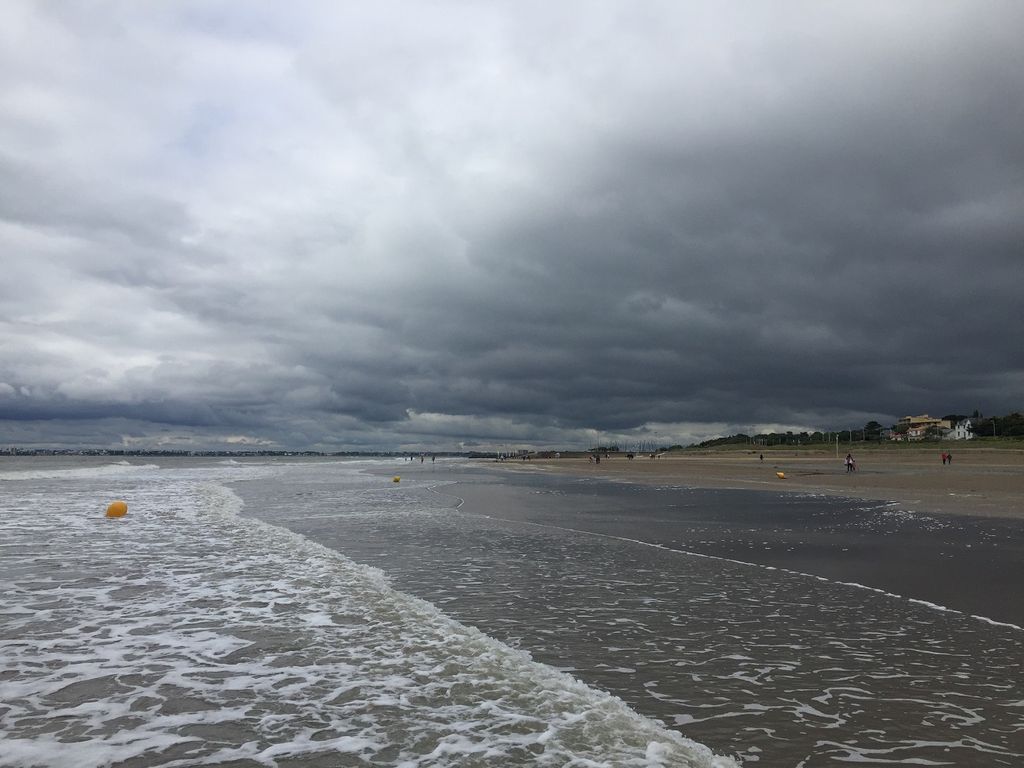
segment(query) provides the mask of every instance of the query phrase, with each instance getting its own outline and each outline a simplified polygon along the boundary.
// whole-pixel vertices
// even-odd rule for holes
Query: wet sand
[[[955,449],[952,464],[941,464],[941,448],[916,450],[879,448],[868,451],[853,451],[858,470],[849,474],[842,463],[847,451],[840,445],[840,456],[819,454],[808,455],[776,450],[765,451],[763,463],[758,452],[742,452],[666,455],[654,459],[641,455],[633,460],[613,453],[596,465],[583,458],[546,459],[495,464],[515,470],[549,471],[654,484],[674,483],[691,487],[755,489],[812,493],[871,500],[898,502],[915,511],[1024,520],[1024,450]]]
[[[312,500],[323,499],[313,515],[296,504],[294,487],[283,486],[279,500],[266,482],[239,493],[270,520],[386,573],[394,587],[438,606],[446,614],[622,700],[639,711],[725,754],[741,754],[760,765],[830,766],[846,762],[923,762],[969,765],[1014,765],[1019,752],[1012,704],[1020,700],[1019,688],[1006,683],[1019,671],[1020,631],[990,621],[1024,625],[1016,587],[1024,581],[1024,534],[1017,520],[904,514],[877,503],[745,487],[735,490],[688,488],[684,484],[605,479],[584,460],[565,460],[563,474],[525,463],[463,462],[407,463],[396,487],[391,466],[377,469],[379,494],[346,498],[327,482],[310,486]],[[594,469],[639,470],[622,459]],[[854,582],[890,593],[886,595],[839,582]],[[394,494],[397,506],[381,506]]]

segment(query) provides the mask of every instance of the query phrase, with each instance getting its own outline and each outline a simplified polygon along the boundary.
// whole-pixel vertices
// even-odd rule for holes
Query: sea
[[[896,505],[795,494],[638,485],[451,459],[182,458],[8,457],[0,458],[0,766],[312,766],[692,766],[1024,766],[1024,610],[1016,595],[1024,581],[1024,534],[1013,521],[937,517]],[[127,516],[108,520],[103,512],[115,498],[128,502]]]

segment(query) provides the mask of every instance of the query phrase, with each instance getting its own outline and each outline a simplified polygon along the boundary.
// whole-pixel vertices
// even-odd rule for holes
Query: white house
[[[955,440],[966,440],[973,439],[972,423],[970,419],[965,419],[958,422],[952,431],[949,437]]]

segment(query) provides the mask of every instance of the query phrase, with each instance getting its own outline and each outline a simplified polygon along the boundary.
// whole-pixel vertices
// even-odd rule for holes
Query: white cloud
[[[15,2],[0,7],[0,375],[12,435],[120,441],[113,419],[130,420],[136,439],[214,441],[236,434],[292,447],[426,445],[431,440],[511,440],[556,445],[612,436],[621,443],[665,423],[665,438],[682,443],[737,424],[835,422],[888,412],[1019,408],[1020,388],[994,392],[991,380],[1017,382],[1024,361],[1003,330],[1022,289],[1014,245],[1020,242],[1019,117],[1013,112],[1024,55],[1014,36],[1024,11],[1008,4],[785,4],[768,9],[738,4],[498,4],[255,5],[242,12],[228,3],[55,5]],[[94,419],[92,433],[64,423]]]

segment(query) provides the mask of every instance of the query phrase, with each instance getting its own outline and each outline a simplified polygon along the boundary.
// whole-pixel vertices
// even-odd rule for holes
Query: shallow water
[[[293,476],[287,487],[257,481],[234,486],[250,502],[246,510],[386,571],[396,587],[430,601],[447,614],[621,698],[640,711],[721,752],[771,766],[827,766],[848,763],[958,766],[1024,765],[1024,632],[906,597],[798,572],[805,567],[830,566],[827,556],[811,557],[795,537],[791,553],[769,551],[781,537],[766,537],[764,520],[788,520],[781,529],[795,532],[797,518],[812,520],[808,530],[827,538],[832,531],[845,546],[850,536],[887,538],[900,530],[909,541],[935,528],[935,520],[881,504],[871,507],[832,499],[667,488],[680,507],[673,515],[655,513],[638,489],[599,487],[557,478],[512,478],[442,465],[436,468],[405,467],[401,485],[389,488],[387,477]],[[799,568],[737,562],[738,555],[759,551]],[[744,517],[753,498],[760,526]],[[731,558],[694,555],[701,547]],[[848,573],[851,565],[831,564],[837,574]],[[1006,550],[1008,530],[994,538]]]
[[[422,496],[338,463],[169,462],[140,466],[75,459],[8,462],[0,467],[0,761],[3,766],[467,766],[504,765],[654,766],[731,764],[620,702],[439,611],[434,605],[395,589],[383,573],[285,530],[239,515],[241,500],[226,486],[233,481],[257,493],[248,510],[282,524],[286,512],[334,515],[340,505],[374,516],[416,517]],[[117,496],[129,501],[128,517],[104,520],[105,505]]]

